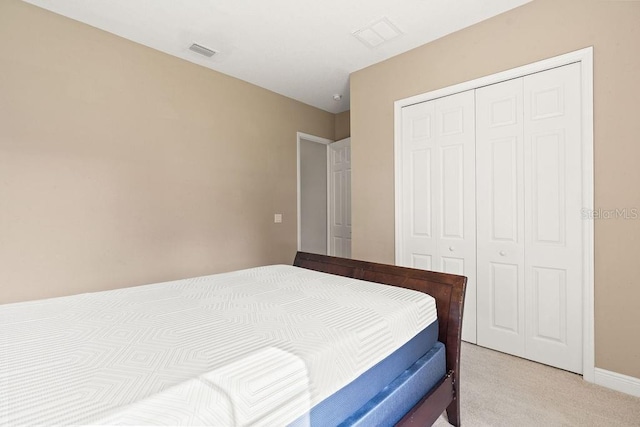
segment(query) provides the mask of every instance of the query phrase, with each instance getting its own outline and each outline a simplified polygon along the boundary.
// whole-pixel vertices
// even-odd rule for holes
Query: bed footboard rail
[[[293,265],[304,268],[342,276],[411,289],[426,293],[435,298],[439,325],[438,340],[445,344],[447,375],[440,384],[413,409],[400,423],[409,425],[412,421],[418,421],[414,417],[420,414],[419,406],[432,406],[432,409],[441,408],[440,413],[446,408],[450,424],[460,425],[459,398],[461,335],[464,300],[467,279],[463,276],[355,260],[308,253],[297,252]],[[422,405],[427,399],[429,404]]]

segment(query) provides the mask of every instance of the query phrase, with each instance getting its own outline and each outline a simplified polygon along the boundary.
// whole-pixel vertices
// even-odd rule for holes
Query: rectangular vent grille
[[[387,18],[385,17],[372,23],[368,26],[352,33],[352,35],[362,42],[366,47],[374,48],[386,42],[388,42],[400,36],[403,33]]]
[[[188,49],[199,54],[210,58],[210,57],[214,56],[217,52],[211,49],[205,47],[201,45],[194,43]]]

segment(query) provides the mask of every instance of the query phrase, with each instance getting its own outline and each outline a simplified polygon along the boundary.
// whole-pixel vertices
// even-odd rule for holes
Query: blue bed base
[[[431,350],[397,378],[377,395],[350,417],[340,424],[341,427],[368,427],[373,426],[382,427],[395,425],[419,400],[444,377],[446,371],[445,346],[438,341]]]
[[[317,405],[307,414],[299,418],[289,426],[293,427],[308,426],[352,426],[393,425],[421,399],[446,373],[444,345],[437,341],[438,329],[438,322],[435,321],[400,348],[361,375],[355,380]],[[430,350],[425,353],[425,348]]]

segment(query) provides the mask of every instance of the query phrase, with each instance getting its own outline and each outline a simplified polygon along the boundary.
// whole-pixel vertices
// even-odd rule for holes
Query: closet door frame
[[[594,208],[593,107],[593,47],[588,47],[583,49],[469,81],[396,101],[394,105],[394,151],[395,173],[395,263],[400,264],[403,258],[402,223],[402,164],[402,108],[411,105],[470,90],[573,63],[579,63],[581,68],[581,101],[582,165],[582,189],[583,211],[592,212]],[[582,219],[583,257],[583,302],[583,379],[589,382],[595,382],[594,319],[594,221],[590,214]]]

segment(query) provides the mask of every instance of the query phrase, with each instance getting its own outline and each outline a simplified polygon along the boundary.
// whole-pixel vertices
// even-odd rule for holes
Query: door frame
[[[402,238],[402,218],[401,214],[402,194],[400,190],[403,186],[401,170],[402,126],[402,108],[408,106],[465,91],[470,90],[573,63],[579,63],[581,67],[581,94],[582,174],[582,188],[583,212],[593,212],[594,207],[593,106],[593,46],[582,49],[487,76],[403,99],[394,102],[394,153],[395,197],[395,261],[397,265],[402,258],[403,243]],[[582,221],[583,255],[583,281],[582,285],[583,297],[583,379],[589,382],[595,382],[594,301],[594,220],[591,215],[583,215]]]
[[[326,226],[327,234],[327,244],[329,240],[329,201],[328,197],[330,196],[329,179],[329,169],[328,146],[334,141],[332,140],[300,132],[296,132],[296,141],[297,177],[296,179],[297,183],[297,191],[296,195],[297,201],[297,250],[301,251],[301,181],[300,183],[301,176],[300,145],[302,140],[308,141],[321,144],[327,146],[327,172],[326,176],[327,188],[327,222]],[[329,251],[329,247],[327,246],[327,255]]]

